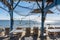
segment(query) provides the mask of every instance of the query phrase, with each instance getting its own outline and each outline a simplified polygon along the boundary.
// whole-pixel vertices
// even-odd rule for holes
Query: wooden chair
[[[6,29],[5,27],[5,35],[9,35],[10,30],[11,29],[7,27]]]
[[[26,28],[26,31],[25,36],[28,37],[31,35],[31,28]]]
[[[32,34],[33,40],[37,40],[38,36],[38,31],[39,33],[38,28],[39,27],[33,27],[33,36]]]
[[[48,27],[48,29],[55,29],[52,27]]]
[[[16,30],[22,30],[24,28],[17,27]],[[21,33],[17,33],[18,36],[21,36],[23,34]]]
[[[34,27],[33,30],[33,35],[37,34],[38,36],[38,27]]]

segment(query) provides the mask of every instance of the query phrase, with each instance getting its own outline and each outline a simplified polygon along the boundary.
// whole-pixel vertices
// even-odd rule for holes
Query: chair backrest
[[[9,35],[10,28],[5,28],[5,35]]]
[[[23,29],[18,27],[15,29],[19,30]]]
[[[60,27],[55,27],[55,29],[60,29]]]
[[[33,30],[33,34],[38,34],[38,27],[34,27]]]
[[[55,29],[52,27],[48,27],[48,29]]]
[[[30,36],[31,34],[31,28],[26,28],[26,33],[25,34],[26,36]]]

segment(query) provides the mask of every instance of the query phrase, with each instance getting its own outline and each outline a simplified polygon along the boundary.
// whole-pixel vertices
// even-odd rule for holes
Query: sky
[[[22,8],[17,6],[15,10],[13,10],[18,12],[16,13],[15,11],[14,13],[13,17],[14,15],[14,20],[18,20],[22,19],[27,20],[25,19],[30,20],[28,19],[34,20],[32,19],[38,20],[40,21],[41,19],[41,14],[36,14],[28,16],[20,16],[23,15],[32,14],[30,12],[33,10]],[[56,8],[56,6],[55,6],[50,9],[53,13],[54,14],[47,14],[46,19],[47,20],[60,20],[60,13]],[[10,18],[9,13],[4,10],[0,8],[0,20],[9,20]],[[34,3],[22,2],[20,2],[19,5],[27,7],[34,9],[34,8],[38,8],[39,7],[35,4],[37,3],[32,2]],[[1,6],[5,8],[5,6],[4,6],[0,3]],[[60,5],[56,5],[59,7],[60,7]],[[34,5],[34,6],[33,7],[33,5]],[[6,7],[6,9],[7,9],[7,8]],[[37,18],[38,18],[39,19],[37,19]]]

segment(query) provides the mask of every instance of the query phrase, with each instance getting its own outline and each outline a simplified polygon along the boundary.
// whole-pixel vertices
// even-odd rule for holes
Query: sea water
[[[36,26],[40,25],[40,23],[36,21],[28,20],[14,20],[13,28],[14,27],[15,28],[16,27],[20,27],[18,26],[23,27],[31,27],[35,25],[35,26],[38,25]],[[10,27],[10,20],[0,20],[0,27]]]

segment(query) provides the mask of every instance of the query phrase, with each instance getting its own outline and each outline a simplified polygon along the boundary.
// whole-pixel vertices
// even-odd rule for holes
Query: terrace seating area
[[[9,31],[10,29],[9,28],[5,28],[5,34],[4,37],[2,37],[3,39],[6,39],[6,40],[40,40],[41,37],[40,37],[40,29],[38,27],[29,28],[29,27],[28,28],[25,28],[25,31],[24,28],[19,28],[19,27],[18,28],[12,30],[11,32]],[[51,39],[56,39],[58,37],[60,38],[60,29],[59,29],[55,27],[54,29],[53,27],[50,27],[48,29],[45,29],[45,31],[44,31],[45,40],[49,40],[50,39],[51,40]],[[9,35],[12,34],[12,36]],[[32,32],[31,31],[32,31]],[[58,36],[57,36],[58,35]],[[0,37],[1,38],[1,37]],[[10,37],[11,37],[11,38]],[[7,39],[8,38],[8,39]]]
[[[37,40],[38,36],[38,27],[33,27],[33,29],[29,28],[25,28],[25,31],[23,28],[19,28],[13,29],[10,33],[9,29],[10,30],[9,28],[5,28],[5,32],[4,35],[5,33],[4,37],[8,38],[11,37],[13,37],[9,39],[12,40],[10,39],[14,40],[12,39],[17,40],[19,40],[21,37],[21,40],[25,39],[28,37],[28,38],[31,37],[33,38],[33,40]],[[33,32],[31,34],[31,29]],[[12,34],[12,36],[9,35]],[[23,38],[24,39],[22,39],[22,38]],[[37,39],[35,39],[35,38],[36,38]]]

